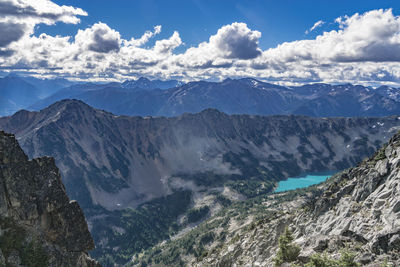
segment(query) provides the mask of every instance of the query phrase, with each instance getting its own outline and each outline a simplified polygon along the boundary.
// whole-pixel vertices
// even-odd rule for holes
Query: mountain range
[[[136,81],[127,81],[123,83],[95,84],[76,85],[62,90],[49,97],[40,100],[28,108],[32,110],[40,110],[60,100],[67,99],[79,99],[96,108],[107,110],[117,115],[164,116],[176,116],[186,113],[196,113],[208,108],[214,108],[226,113],[232,114],[282,115],[287,114],[304,115],[318,117],[330,117],[341,116],[345,117],[360,116],[386,116],[400,114],[399,89],[385,86],[374,89],[358,85],[345,84],[341,85],[313,84],[295,87],[285,87],[259,81],[251,78],[235,79],[227,79],[221,82],[210,82],[202,81],[180,84],[176,81],[165,81],[164,85],[160,85],[160,81],[151,81],[145,78],[141,78]],[[175,87],[167,89],[170,85]]]
[[[0,79],[0,116],[10,115],[21,109],[26,108],[43,98],[51,95],[62,88],[72,85],[73,83],[65,79],[58,78],[56,79],[42,79],[31,77],[21,77],[15,74],[9,74],[9,75]]]
[[[96,90],[100,91],[105,88],[113,88],[117,87],[122,90],[132,92],[144,90],[163,89],[163,90],[181,85],[181,82],[174,80],[163,81],[161,80],[151,80],[142,77],[136,80],[130,80],[120,83],[92,83],[76,82],[61,78],[47,79],[42,79],[29,76],[22,76],[12,73],[0,79],[0,116],[11,115],[21,109],[26,109],[33,105],[41,105],[41,103],[53,103],[61,99],[71,98],[73,96],[81,94],[84,92]],[[65,90],[60,90],[65,88]]]
[[[185,83],[175,80],[152,80],[142,77],[135,80],[127,80],[123,82],[95,83],[73,82],[63,79],[42,79],[31,77],[23,77],[15,74],[11,74],[0,79],[0,116],[11,115],[21,109],[40,110],[58,101],[66,99],[79,99],[96,108],[109,111],[117,115],[164,116],[176,116],[186,113],[196,113],[208,108],[214,108],[229,114],[282,115],[291,114],[318,117],[386,116],[400,114],[400,89],[387,86],[382,86],[375,89],[358,85],[345,84],[339,85],[334,85],[318,83],[294,87],[286,87],[260,81],[252,78],[232,79],[227,79],[221,82],[213,82],[201,81]]]
[[[289,115],[264,116],[252,115],[228,115],[214,109],[208,109],[196,114],[186,114],[176,117],[135,117],[121,116],[93,108],[79,100],[66,100],[55,103],[39,112],[20,111],[9,117],[0,118],[0,128],[13,133],[29,157],[53,156],[60,170],[69,197],[78,200],[84,211],[97,247],[93,255],[104,263],[112,255],[119,264],[128,261],[132,255],[150,247],[184,228],[189,229],[199,221],[215,214],[226,205],[272,192],[278,181],[307,172],[338,170],[350,167],[373,153],[375,149],[387,141],[400,127],[400,120],[397,116],[376,118],[317,118]]]

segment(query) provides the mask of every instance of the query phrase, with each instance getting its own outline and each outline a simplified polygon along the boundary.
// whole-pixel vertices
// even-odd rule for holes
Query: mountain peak
[[[135,81],[140,82],[151,82],[151,80],[145,77],[140,77]]]
[[[69,116],[73,114],[75,114],[79,116],[80,117],[84,114],[89,112],[92,113],[96,111],[96,109],[90,106],[84,102],[80,100],[74,99],[66,99],[64,100],[58,101],[46,108],[42,110],[43,112],[52,118],[55,119],[51,114],[53,114],[53,116],[57,116],[57,117],[65,114]]]

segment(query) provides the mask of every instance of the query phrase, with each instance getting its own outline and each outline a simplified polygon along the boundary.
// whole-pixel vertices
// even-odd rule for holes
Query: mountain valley
[[[194,229],[167,242],[162,243],[133,258],[131,266],[183,265],[188,266],[305,266],[309,267],[332,266],[400,266],[400,210],[399,187],[400,133],[397,133],[391,140],[373,155],[356,166],[335,175],[326,182],[309,188],[263,196],[228,207]]]
[[[225,207],[272,192],[280,180],[307,172],[342,170],[352,166],[370,155],[400,129],[399,117],[363,118],[314,118],[302,116],[278,116],[228,115],[213,109],[208,109],[196,114],[185,114],[174,118],[156,117],[136,117],[118,116],[108,112],[95,109],[78,100],[64,100],[38,112],[20,111],[10,117],[0,118],[0,128],[15,134],[20,144],[31,158],[47,155],[54,157],[62,175],[69,197],[78,201],[82,207],[88,220],[88,224],[97,246],[96,250],[91,254],[103,263],[110,262],[125,263],[135,254],[175,235],[191,229],[200,222],[218,213]]]

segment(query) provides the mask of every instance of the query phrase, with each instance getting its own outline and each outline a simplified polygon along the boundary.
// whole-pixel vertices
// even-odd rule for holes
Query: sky
[[[341,83],[346,82],[368,85],[386,84],[400,85],[400,1],[382,0],[347,1],[341,0],[332,1],[310,0],[296,1],[282,0],[278,1],[258,0],[172,0],[168,1],[160,0],[61,0],[57,1],[43,0],[0,0],[0,69],[2,73],[14,72],[46,78],[61,77],[72,79],[106,81],[119,81],[141,77],[189,81],[194,80],[222,80],[226,78],[250,77],[281,84],[297,84],[315,82]]]

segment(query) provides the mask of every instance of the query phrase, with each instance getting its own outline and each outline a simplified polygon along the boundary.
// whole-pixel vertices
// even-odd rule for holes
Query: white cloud
[[[0,30],[0,34],[1,38],[0,47],[8,45],[20,39],[24,36],[27,36],[33,34],[34,26],[40,23],[51,25],[55,24],[57,22],[69,23],[76,24],[80,22],[79,16],[87,16],[87,13],[81,9],[69,6],[60,6],[49,0],[37,0],[33,1],[25,0],[2,0],[0,3],[0,21],[1,25]],[[10,32],[12,28],[16,28],[14,33]]]
[[[357,14],[350,17],[340,18],[336,20],[339,24],[340,29],[326,32],[318,36],[313,40],[301,40],[288,43],[284,43],[275,48],[265,51],[263,57],[269,60],[272,59],[280,61],[285,61],[312,60],[318,62],[350,62],[371,61],[375,62],[396,61],[400,61],[400,17],[394,16],[391,9],[385,10],[374,10],[361,15]]]
[[[169,39],[160,40],[156,41],[154,48],[154,51],[161,54],[171,53],[173,50],[182,44],[182,42],[178,32],[176,30]]]
[[[80,47],[84,49],[96,52],[103,53],[107,53],[113,51],[118,51],[120,47],[121,39],[119,32],[112,29],[107,25],[100,22],[95,24],[91,27],[84,30],[79,30],[75,37],[75,43]]]
[[[182,47],[183,42],[177,30],[168,38],[156,40],[153,47],[143,47],[162,31],[160,24],[137,38],[123,39],[118,31],[101,22],[95,24],[85,29],[78,30],[75,36],[52,36],[47,34],[33,35],[34,26],[40,23],[53,24],[58,21],[69,23],[78,23],[80,15],[87,15],[85,11],[74,7],[59,6],[48,0],[30,1],[15,0],[0,3],[0,70],[22,70],[41,75],[55,75],[67,77],[97,79],[123,79],[141,76],[155,77],[167,79],[171,77],[186,80],[211,79],[223,79],[227,77],[236,77],[249,76],[281,83],[322,82],[342,82],[365,83],[385,82],[400,83],[400,17],[393,15],[392,10],[374,10],[365,13],[342,17],[336,20],[337,29],[322,33],[310,40],[301,40],[283,43],[274,48],[262,51],[259,46],[260,32],[249,28],[245,23],[234,23],[223,26],[205,42],[176,53],[176,48]],[[320,21],[310,27],[310,32],[324,23]]]
[[[262,51],[258,46],[258,41],[261,36],[261,32],[250,30],[245,23],[238,23],[236,22],[229,25],[225,25],[218,30],[216,34],[211,36],[208,42],[201,43],[196,47],[192,47],[186,50],[184,54],[177,56],[174,60],[178,65],[184,68],[202,69],[228,67],[232,66],[233,61],[245,60],[249,60],[261,55]]]
[[[223,56],[227,58],[246,59],[251,59],[256,57],[261,54],[261,50],[258,46],[258,41],[262,34],[258,31],[253,31],[249,29],[245,23],[238,23],[236,22],[229,25],[224,26],[218,30],[217,34],[210,37],[209,44],[218,50]]]
[[[317,28],[322,26],[325,22],[321,20],[320,20],[316,22],[315,23],[310,29],[309,29],[305,31],[305,34],[308,34],[313,31]]]
[[[146,31],[139,39],[135,39],[133,38],[129,41],[125,41],[124,44],[126,46],[131,46],[129,45],[140,47],[138,46],[142,46],[148,42],[150,38],[154,38],[153,37],[161,32],[161,25],[158,25],[154,27],[154,31],[153,32],[149,31]]]

